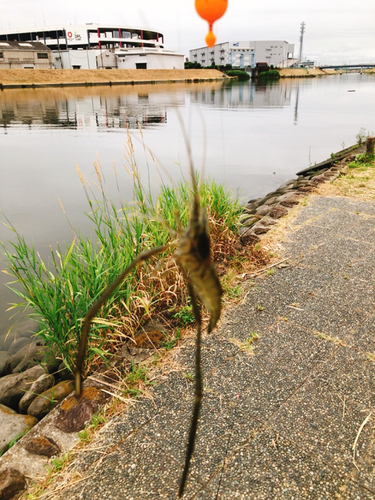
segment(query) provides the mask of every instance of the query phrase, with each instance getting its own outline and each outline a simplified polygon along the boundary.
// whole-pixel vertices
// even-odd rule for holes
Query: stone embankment
[[[79,402],[71,394],[73,390],[72,376],[41,341],[22,336],[12,342],[5,343],[0,355],[0,452],[6,452],[0,459],[0,499],[10,499],[26,487],[30,479],[44,476],[47,463],[50,457],[61,452],[66,452],[78,442],[78,432],[83,429],[93,414],[105,401],[107,394],[100,383],[86,380],[82,397]],[[298,173],[298,177],[287,182],[265,197],[249,201],[243,211],[239,233],[243,243],[255,242],[285,215],[311,191],[322,182],[333,180],[360,149],[354,146],[336,154],[333,158]],[[25,434],[14,446],[10,446]]]
[[[336,153],[333,158],[302,171],[297,174],[298,177],[287,182],[274,191],[268,194],[264,198],[250,199],[244,209],[240,222],[239,234],[242,242],[245,244],[258,241],[262,235],[269,231],[272,226],[276,224],[278,219],[288,214],[289,210],[300,202],[304,197],[321,183],[333,180],[337,177],[346,164],[355,158],[352,152],[358,152],[358,146],[356,145]]]
[[[96,382],[86,383],[79,403],[73,393],[74,387],[71,375],[46,347],[40,342],[27,337],[20,337],[11,343],[4,346],[7,350],[0,351],[0,453],[5,453],[0,459],[0,499],[5,500],[10,499],[24,489],[31,478],[44,477],[49,458],[72,448],[78,442],[78,432],[82,430],[95,412],[104,404],[108,394],[100,390],[101,384]]]
[[[191,83],[195,82],[221,80],[227,76],[223,73],[215,69],[159,70],[102,70],[100,69],[92,70],[11,70],[0,70],[0,89],[21,88],[60,87],[66,87],[110,85],[126,85],[143,84],[185,82]]]

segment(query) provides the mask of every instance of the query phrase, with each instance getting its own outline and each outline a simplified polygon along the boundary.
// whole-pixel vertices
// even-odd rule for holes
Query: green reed
[[[162,186],[160,194],[154,201],[148,188],[143,185],[135,161],[132,156],[132,171],[134,198],[132,203],[123,203],[120,196],[117,205],[109,198],[99,162],[95,164],[98,181],[96,192],[91,188],[78,169],[80,178],[90,210],[87,215],[93,225],[94,237],[85,237],[76,232],[72,243],[66,248],[50,249],[49,259],[43,260],[33,246],[28,244],[12,225],[8,225],[16,235],[16,243],[2,244],[8,263],[8,268],[5,272],[14,278],[8,285],[21,300],[11,305],[9,309],[26,310],[40,325],[38,334],[72,372],[84,316],[91,305],[131,261],[142,251],[174,240],[173,231],[181,224],[186,227],[191,207],[191,187],[188,181],[181,181],[177,188]],[[99,358],[107,360],[114,350],[114,344],[134,334],[141,323],[153,313],[184,302],[183,283],[176,266],[170,256],[168,274],[158,263],[167,257],[167,252],[140,269],[135,269],[101,309],[100,316],[93,321],[88,350],[88,364]],[[222,228],[223,232],[236,230],[240,212],[239,201],[214,181],[206,181],[199,190],[203,206],[208,207],[208,217]]]

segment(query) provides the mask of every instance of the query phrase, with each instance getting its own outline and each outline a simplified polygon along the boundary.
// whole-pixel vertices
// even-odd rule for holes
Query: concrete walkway
[[[285,245],[285,256],[290,257],[289,266],[263,278],[256,279],[244,304],[229,313],[218,332],[205,337],[203,356],[205,392],[193,462],[184,498],[200,500],[264,499],[365,500],[375,498],[374,404],[375,400],[375,303],[374,298],[375,270],[375,203],[336,197],[313,197],[297,216]],[[165,382],[154,389],[154,399],[137,404],[130,412],[114,419],[103,428],[94,442],[76,457],[69,469],[69,486],[55,494],[52,498],[98,500],[120,499],[137,500],[176,499],[183,463],[192,406],[192,384],[184,374],[193,372],[193,348],[188,347],[180,352],[179,363],[183,369],[170,375]],[[260,337],[253,343],[246,342],[255,331]]]

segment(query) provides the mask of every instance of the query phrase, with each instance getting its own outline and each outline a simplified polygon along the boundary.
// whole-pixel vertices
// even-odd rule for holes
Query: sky
[[[253,1],[249,0],[229,0],[227,12],[213,27],[218,42],[254,40],[284,40],[295,44],[295,58],[299,53],[300,26],[302,21],[306,22],[303,49],[303,58],[315,61],[318,65],[335,64],[375,63],[375,0],[362,0],[358,4],[352,0],[282,0]],[[199,17],[194,8],[194,0],[112,0],[108,2],[88,0],[0,0],[1,9],[0,30],[64,23],[70,24],[92,22],[154,29],[164,33],[165,48],[188,55],[189,49],[197,48],[205,45],[204,39],[207,33],[207,23]]]

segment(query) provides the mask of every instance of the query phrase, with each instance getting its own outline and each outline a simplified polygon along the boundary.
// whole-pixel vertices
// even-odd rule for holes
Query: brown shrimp
[[[218,322],[221,312],[221,297],[223,292],[211,258],[210,241],[206,214],[204,208],[200,206],[197,182],[191,159],[190,147],[183,128],[190,162],[190,171],[192,182],[193,199],[190,219],[187,229],[180,232],[178,239],[172,243],[144,251],[135,258],[132,262],[121,274],[103,293],[86,314],[78,352],[75,374],[76,388],[76,393],[79,398],[82,391],[82,370],[86,354],[89,329],[93,319],[103,304],[133,269],[145,260],[166,250],[175,245],[174,257],[185,277],[191,299],[194,314],[197,324],[197,331],[195,361],[195,391],[193,412],[189,435],[184,469],[179,488],[179,497],[183,495],[185,485],[189,470],[191,457],[193,453],[203,392],[203,388],[201,372],[201,315],[196,296],[197,295],[210,314],[208,329],[209,334]]]

